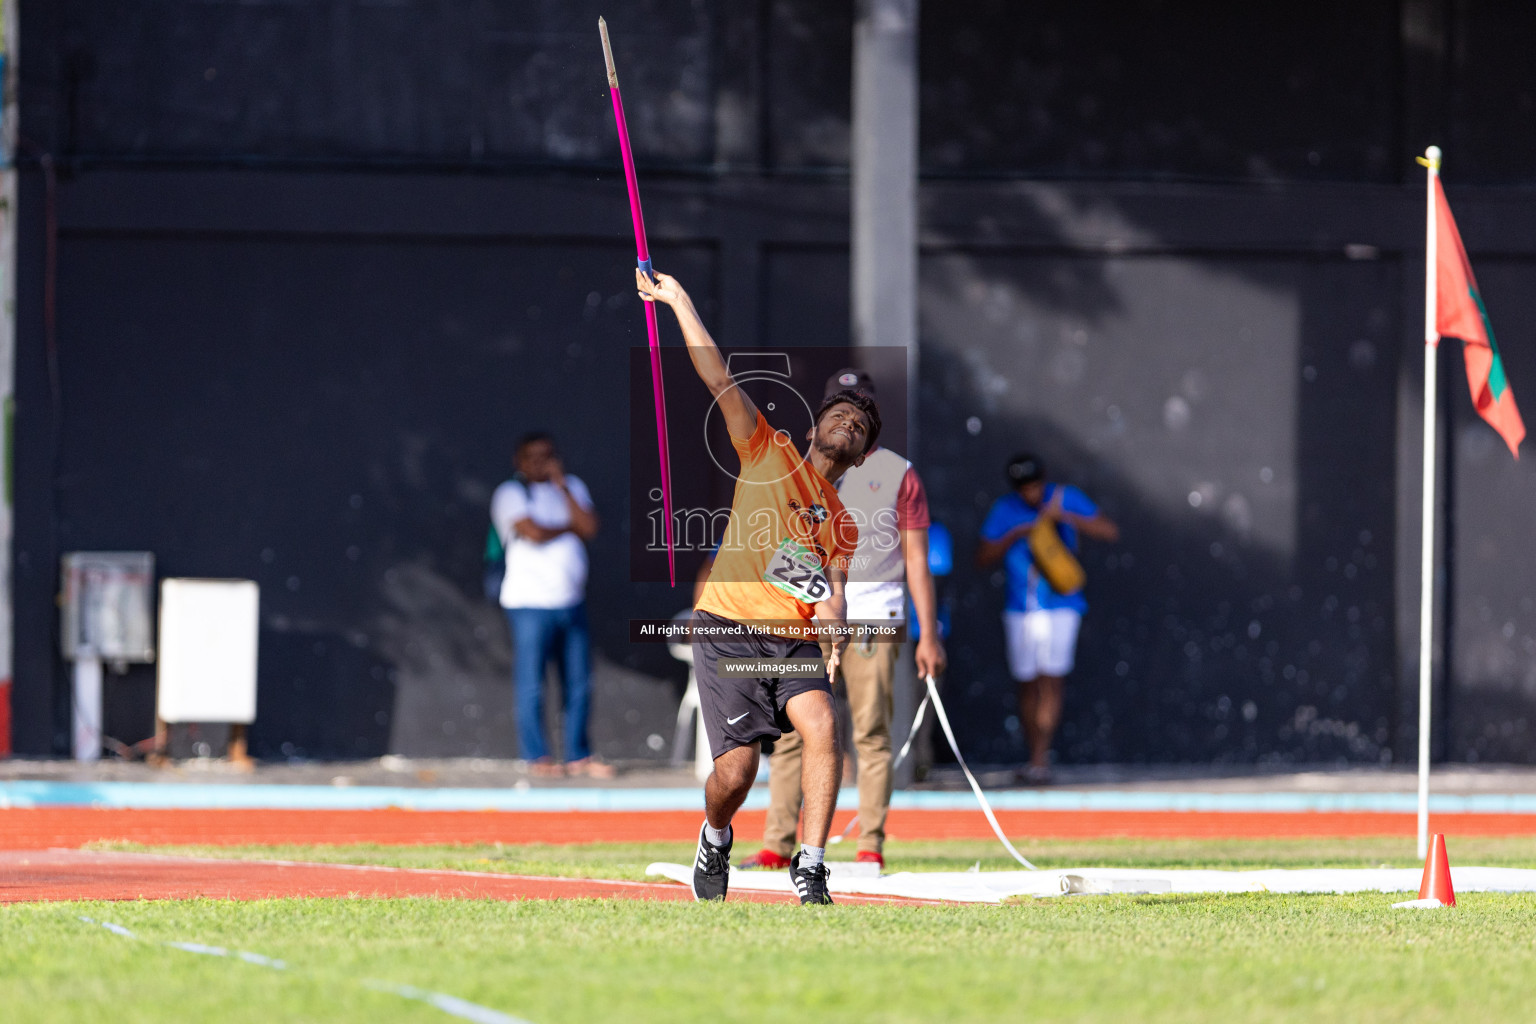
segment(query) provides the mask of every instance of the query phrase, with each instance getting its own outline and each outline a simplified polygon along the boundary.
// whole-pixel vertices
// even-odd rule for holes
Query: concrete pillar
[[[917,460],[916,386],[917,378],[917,238],[918,0],[856,0],[853,40],[852,155],[852,238],[851,242],[853,343],[857,346],[901,346],[907,350],[906,413],[907,458]],[[898,748],[910,725],[916,702],[916,682],[908,643],[896,678],[893,745]],[[897,773],[898,786],[911,780],[910,761]]]
[[[917,0],[858,0],[854,30],[852,160],[852,321],[856,346],[906,346],[909,350],[909,369],[915,364],[916,328],[917,211],[916,202],[917,144]],[[909,373],[909,394],[915,376]]]

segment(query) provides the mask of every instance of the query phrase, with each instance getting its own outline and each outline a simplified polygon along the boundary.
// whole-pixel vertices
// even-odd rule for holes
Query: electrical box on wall
[[[119,665],[155,661],[153,602],[154,558],[151,552],[72,552],[62,556],[61,633],[62,656],[69,661],[92,659]]]

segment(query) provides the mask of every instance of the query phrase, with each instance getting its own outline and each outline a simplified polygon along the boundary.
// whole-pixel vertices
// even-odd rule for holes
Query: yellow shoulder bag
[[[1063,596],[1070,596],[1081,590],[1086,582],[1086,575],[1079,561],[1063,542],[1053,519],[1039,515],[1029,532],[1028,543],[1034,563],[1053,591]],[[1056,511],[1060,512],[1063,493],[1059,488],[1052,503]]]

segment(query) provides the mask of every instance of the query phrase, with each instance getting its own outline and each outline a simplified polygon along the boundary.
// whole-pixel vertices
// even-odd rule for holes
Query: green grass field
[[[1383,895],[1307,896],[1246,895],[1071,897],[996,907],[951,907],[644,904],[618,901],[525,902],[367,900],[16,905],[0,908],[0,1006],[7,1021],[451,1021],[440,1009],[363,986],[366,979],[446,993],[540,1024],[599,1021],[722,1022],[809,1019],[852,1021],[1186,1020],[1529,1020],[1528,978],[1536,972],[1536,896],[1465,894],[1454,911],[1393,911]],[[1412,851],[1400,841],[1038,842],[1025,851],[1046,864],[1237,867],[1410,864]],[[635,878],[649,859],[687,859],[687,845],[594,847],[248,848],[219,854]],[[892,867],[1004,867],[985,843],[891,844]],[[1536,866],[1532,842],[1461,839],[1452,845],[1453,863]],[[287,971],[164,947],[172,941],[222,946],[284,959]],[[134,941],[78,920],[81,914],[125,926],[140,936]]]

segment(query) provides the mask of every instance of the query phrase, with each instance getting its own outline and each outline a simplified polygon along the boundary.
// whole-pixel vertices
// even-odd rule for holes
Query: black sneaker
[[[729,870],[729,855],[733,842],[729,841],[722,847],[715,846],[708,841],[701,825],[692,878],[692,891],[697,901],[715,900],[724,901],[727,894]]]
[[[790,874],[796,892],[802,905],[830,905],[834,903],[828,891],[829,868],[824,863],[802,869],[800,865],[802,853],[797,851],[791,859]]]

